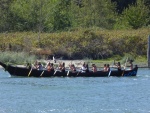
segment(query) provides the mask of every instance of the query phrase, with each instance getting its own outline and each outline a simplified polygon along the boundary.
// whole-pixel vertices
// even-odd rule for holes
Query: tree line
[[[147,35],[149,34],[150,18],[150,0],[21,0],[0,0],[0,51],[27,52],[25,53],[40,55],[54,55],[52,54],[63,56],[67,58],[83,58],[102,59],[109,58],[115,56],[123,56],[126,54],[130,54],[133,56],[139,56],[146,55],[147,41]]]
[[[87,28],[96,27],[104,29],[136,29],[150,25],[150,0],[21,0],[1,0],[0,3],[0,32],[11,32],[22,31],[45,32],[53,32],[62,31],[73,30],[77,28]]]

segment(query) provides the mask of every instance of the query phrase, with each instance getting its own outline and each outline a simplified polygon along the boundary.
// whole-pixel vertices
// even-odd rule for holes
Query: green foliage
[[[37,34],[32,32],[9,33],[7,34],[0,34],[0,50],[3,51],[14,51],[19,52],[24,51],[30,53],[35,54],[41,57],[41,55],[45,55],[46,59],[46,56],[56,54],[54,55],[59,55],[66,58],[73,58],[78,59],[82,58],[97,59],[104,59],[109,58],[114,56],[119,59],[127,54],[129,54],[135,57],[138,56],[142,56],[147,54],[147,36],[149,35],[149,31],[150,29],[128,30],[103,30],[95,28],[96,29],[92,28],[93,29],[78,29],[73,31],[54,33],[41,33],[41,37],[40,44],[42,45],[40,49],[38,45]]]
[[[136,29],[144,26],[148,26],[148,25],[150,21],[149,16],[150,12],[148,8],[149,1],[138,0],[137,4],[128,6],[128,8],[124,9],[122,15],[118,15],[118,18],[116,15],[116,6],[115,2],[111,2],[114,0],[98,0],[100,1],[94,0],[40,0],[22,0],[24,1],[16,0],[1,0],[0,3],[1,8],[0,9],[0,16],[1,14],[0,23],[0,31],[26,31],[45,32],[66,31],[66,30],[75,29],[78,27],[89,28],[93,27],[97,27],[107,29],[113,29],[115,24],[115,28],[132,28]],[[124,1],[119,1],[119,4],[124,3]]]
[[[120,19],[118,19],[118,24],[117,22],[116,27],[129,28],[137,29],[147,25],[147,22],[148,24],[150,18],[149,17],[150,10],[149,10],[147,6],[146,7],[143,0],[137,0],[137,4],[135,5],[131,5],[126,9],[124,10]]]
[[[23,32],[9,33],[0,34],[0,51],[12,51],[19,52],[24,51],[30,53],[41,55],[55,54],[59,54],[67,57],[99,59],[108,58],[116,55],[121,57],[128,53],[132,55],[145,55],[147,46],[147,37],[149,34],[149,28],[137,29],[148,25],[150,21],[149,17],[150,13],[149,9],[143,4],[148,4],[150,1],[143,2],[143,0],[138,0],[137,4],[131,5],[126,9],[125,8],[121,15],[116,16],[116,4],[110,0],[82,0],[80,3],[80,0],[22,0],[1,0],[0,3],[0,32],[11,31],[23,31]],[[114,23],[116,28],[132,29],[131,31],[121,30],[114,30],[110,31],[105,29],[114,29]],[[52,33],[44,33],[46,32],[54,32]],[[29,32],[24,32],[26,31],[31,31]]]
[[[72,11],[72,15],[73,19],[72,17],[74,27],[79,27],[79,26],[87,28],[87,27],[91,27],[96,26],[101,28],[105,28],[109,29],[113,28],[113,26],[115,22],[115,4],[110,1],[112,0],[98,0],[100,1],[94,0],[82,0],[82,7],[78,7],[78,5],[74,4],[72,4],[71,8],[73,9]]]
[[[82,4],[77,5],[75,1],[69,0],[22,0],[24,1],[16,0],[10,0],[9,3],[1,3],[2,5],[7,6],[6,8],[2,9],[0,9],[1,11],[2,19],[0,22],[1,30],[2,31],[8,30],[15,31],[32,31],[41,32],[45,31],[48,32],[67,30],[70,28],[83,27],[91,27],[96,26],[98,27],[112,29],[115,22],[115,4],[110,2],[112,1],[110,0],[103,0],[99,1],[95,0],[82,0]]]
[[[11,20],[11,16],[12,14],[10,10],[10,4],[11,4],[13,0],[0,0],[0,32],[4,31],[8,31],[8,30],[12,29],[10,24],[9,24]]]
[[[134,61],[135,60],[135,56],[134,56],[131,54],[125,54],[121,61],[122,63],[131,62],[129,61]]]
[[[130,5],[135,3],[137,1],[135,0],[111,0],[112,2],[116,2],[117,5],[116,8],[117,6],[116,10],[120,15],[124,9],[125,9]]]
[[[16,16],[20,18],[23,20],[19,20],[19,21],[15,23],[22,22],[20,23],[26,27],[23,28],[28,28],[23,30],[27,30],[42,31],[43,31],[43,30],[48,28],[48,25],[50,28],[52,23],[53,17],[52,19],[53,15],[52,14],[54,6],[55,6],[58,0],[25,0],[23,1],[18,0],[14,1],[11,5],[11,9],[14,15],[18,15]]]
[[[144,2],[146,6],[150,9],[150,0],[145,0]]]
[[[26,53],[22,52],[19,53],[15,52],[0,52],[0,61],[5,62],[16,64],[26,64],[27,62],[32,63],[36,60],[36,57],[34,55],[30,55]]]
[[[119,1],[117,0],[22,0],[24,1],[18,0],[1,0],[0,3],[0,32],[9,31],[32,31],[41,33],[42,32],[49,32],[66,31],[71,29],[77,29],[80,27],[85,28],[98,27],[103,29],[124,28],[126,29],[131,28],[135,29],[140,28],[144,26],[148,26],[150,24],[150,20],[149,15],[150,15],[149,0],[137,0],[137,3],[132,5],[128,5],[128,3],[134,3],[133,0],[130,2],[128,2],[124,0]],[[125,7],[125,8],[122,13],[122,8],[121,10],[122,14],[116,15],[116,10],[118,7],[116,3],[113,1],[117,1],[118,4],[119,2],[120,7]],[[122,3],[126,3],[123,6]]]
[[[71,10],[70,6],[71,2],[71,0],[60,0],[59,4],[57,4],[55,10],[53,14],[54,18],[54,22],[53,25],[54,23],[54,28],[52,28],[56,31],[59,30],[63,30],[69,27],[71,27],[71,24],[69,12]]]

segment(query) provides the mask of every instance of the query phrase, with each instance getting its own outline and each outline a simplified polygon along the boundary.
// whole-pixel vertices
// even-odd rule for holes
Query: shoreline
[[[108,61],[104,62],[106,61],[97,62],[93,62],[88,60],[56,60],[56,62],[55,62],[52,60],[39,60],[37,61],[44,62],[47,64],[50,62],[51,63],[55,63],[53,64],[57,66],[58,65],[60,64],[58,63],[63,63],[64,61],[66,68],[69,67],[70,64],[74,64],[76,68],[77,67],[80,68],[84,62],[89,64],[89,66],[90,68],[92,64],[96,64],[97,66],[97,68],[103,68],[103,66],[105,63],[110,64],[111,69],[112,68],[115,66],[111,64],[113,63],[110,61],[106,62]],[[138,62],[140,63],[134,62],[133,65],[136,65],[140,68],[149,68],[147,64],[144,62]],[[18,67],[25,67],[25,65],[15,65]],[[128,64],[126,67],[127,68],[129,68]],[[1,66],[0,66],[1,69],[3,67]],[[124,67],[123,63],[122,66],[123,67]]]

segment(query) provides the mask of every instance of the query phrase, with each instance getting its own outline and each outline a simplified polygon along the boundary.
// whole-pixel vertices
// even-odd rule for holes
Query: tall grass
[[[35,55],[30,55],[24,52],[0,52],[0,61],[5,63],[20,64],[26,64],[28,61],[28,63],[32,63],[37,59]]]

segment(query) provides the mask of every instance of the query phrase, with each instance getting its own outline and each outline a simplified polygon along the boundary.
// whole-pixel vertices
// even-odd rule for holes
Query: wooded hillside
[[[136,29],[140,28],[144,26],[148,26],[150,23],[150,0],[1,0],[0,3],[0,32],[4,32],[9,31],[7,32],[18,31],[23,31],[46,32],[52,32],[68,30],[73,29],[79,27],[86,28],[93,27],[97,27],[105,29],[127,29],[131,28]]]
[[[24,51],[28,53],[41,54],[57,54],[62,55],[66,57],[81,58],[90,58],[94,59],[107,58],[117,55],[122,56],[126,54],[130,54],[134,56],[142,55],[146,55],[147,50],[147,38],[149,34],[150,22],[150,0],[1,0],[0,3],[0,51]]]

